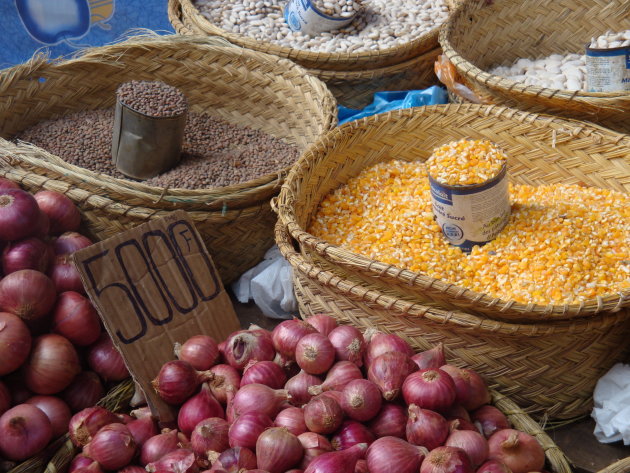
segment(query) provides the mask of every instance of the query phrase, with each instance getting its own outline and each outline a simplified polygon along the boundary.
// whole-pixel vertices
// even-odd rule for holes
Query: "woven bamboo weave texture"
[[[586,42],[610,30],[619,31],[630,29],[630,3],[626,0],[560,0],[552,2],[542,2],[534,0],[465,0],[457,5],[440,31],[439,41],[446,55],[463,78],[464,84],[474,92],[487,104],[497,104],[534,112],[545,113],[582,120],[588,120],[621,132],[630,133],[630,92],[596,93],[592,92],[560,90],[531,86],[488,73],[493,66],[509,65],[519,58],[541,58],[553,54],[584,53]]]
[[[630,470],[630,457],[627,457],[616,462],[610,465],[603,469],[598,471],[598,473],[628,473]]]

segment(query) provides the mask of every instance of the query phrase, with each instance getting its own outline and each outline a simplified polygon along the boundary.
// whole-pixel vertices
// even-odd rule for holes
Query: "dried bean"
[[[116,95],[118,101],[131,109],[135,111],[151,117],[161,118],[181,116],[187,110],[187,103],[186,98],[183,93],[176,88],[159,81],[131,81],[122,84],[117,90]]]

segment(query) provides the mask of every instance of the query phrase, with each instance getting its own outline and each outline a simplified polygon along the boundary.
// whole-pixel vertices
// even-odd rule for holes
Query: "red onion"
[[[78,354],[72,344],[64,337],[54,334],[47,334],[36,338],[33,342],[33,346],[29,357],[23,366],[23,374],[27,387],[36,394],[56,394],[71,384],[74,378],[81,370]]]
[[[261,330],[243,330],[232,333],[226,340],[225,351],[224,356],[228,364],[237,369],[243,369],[250,360],[265,361],[272,361],[275,356],[275,350],[269,332]]]
[[[286,376],[282,368],[277,364],[272,361],[253,361],[245,367],[241,380],[240,386],[256,383],[266,385],[274,389],[279,389],[283,387],[287,380]]]
[[[197,424],[190,437],[191,445],[194,452],[199,456],[205,456],[207,451],[223,451],[230,447],[228,434],[230,426],[226,420],[218,417],[213,417],[203,420]]]
[[[82,469],[87,469],[94,468],[94,465],[100,469],[95,461],[87,457],[82,454],[77,454],[73,459],[68,468],[68,473],[72,473],[77,470]]]
[[[327,438],[319,434],[312,432],[306,432],[297,436],[304,450],[304,455],[300,464],[300,468],[305,469],[314,458],[324,453],[327,453],[333,451],[333,447]]]
[[[272,427],[261,433],[256,443],[256,449],[257,465],[259,469],[266,470],[271,473],[283,473],[287,470],[297,465],[302,459],[304,453],[304,449],[296,436],[283,427]]]
[[[260,434],[265,430],[275,425],[272,420],[268,415],[256,412],[248,412],[241,415],[230,425],[228,433],[229,445],[231,447],[237,446],[255,449],[257,440]]]
[[[430,451],[423,462],[420,468],[420,473],[474,473],[474,469],[471,464],[466,453],[461,449],[454,447],[443,446]]]
[[[90,442],[83,448],[83,453],[90,458],[98,462],[101,467],[107,470],[115,470],[123,467],[129,464],[136,452],[136,445],[132,435],[129,430],[124,424],[118,423],[113,423],[103,427],[95,434]]]
[[[334,452],[325,453],[313,459],[306,469],[304,473],[354,473],[355,466],[358,460],[363,458],[367,449],[367,444],[358,444],[348,449]]]
[[[34,235],[40,238],[48,238],[50,231],[50,220],[46,213],[40,211],[38,220],[37,229]],[[53,253],[54,256],[54,250]]]
[[[476,473],[512,473],[512,471],[503,463],[499,461],[495,460],[489,460],[484,463],[477,469]]]
[[[166,402],[170,404],[180,404],[188,399],[197,389],[199,385],[209,377],[208,373],[196,371],[188,362],[181,360],[174,360],[163,364],[156,378],[152,381],[152,385],[160,397]]]
[[[407,441],[415,445],[425,446],[430,451],[443,444],[449,434],[449,427],[447,421],[439,414],[433,411],[420,408],[412,403],[408,409],[408,421],[406,427],[406,435]]]
[[[237,391],[234,397],[233,402],[234,415],[237,417],[248,412],[257,412],[267,414],[270,418],[274,418],[281,409],[283,403],[289,399],[289,393],[285,390],[275,390],[264,385],[255,383],[244,386]]]
[[[3,378],[9,391],[13,405],[25,403],[29,398],[35,395],[27,386],[20,370],[11,373]]]
[[[175,343],[175,354],[178,359],[188,362],[194,368],[201,371],[208,370],[217,363],[220,355],[217,342],[212,337],[205,335],[196,335],[186,340],[182,345]]]
[[[156,423],[151,416],[146,416],[138,419],[134,419],[126,423],[126,425],[130,432],[137,447],[141,448],[147,440],[159,434]]]
[[[120,352],[115,347],[111,339],[107,333],[103,333],[99,338],[98,341],[91,346],[87,357],[88,363],[91,369],[101,376],[105,381],[120,381],[129,377],[129,373]]]
[[[4,188],[0,190],[0,240],[15,241],[33,235],[38,227],[40,210],[36,201],[32,195],[22,190],[17,189]]]
[[[11,407],[12,403],[11,402],[11,395],[9,390],[4,383],[0,380],[0,416],[7,410]]]
[[[78,209],[68,197],[60,193],[53,191],[42,190],[36,193],[34,197],[41,211],[47,214],[50,220],[50,232],[53,234],[58,234],[69,231],[75,231],[79,228],[81,217]]]
[[[379,332],[374,333],[366,333],[366,339],[368,335],[370,338],[365,351],[365,364],[368,368],[372,361],[377,357],[386,352],[394,351],[403,353],[410,357],[414,356],[414,351],[408,343],[400,337],[394,334],[386,334]]]
[[[366,457],[368,468],[370,473],[390,473],[394,471],[397,473],[418,473],[421,464],[428,452],[426,448],[419,446],[412,445],[404,440],[396,437],[386,436],[378,439],[371,444],[367,450]]]
[[[510,424],[506,416],[500,410],[493,406],[487,405],[479,408],[471,413],[471,419],[481,433],[488,439],[496,432],[503,429],[510,429]]]
[[[296,375],[301,370],[297,364],[294,359],[290,359],[285,356],[281,354],[276,352],[273,362],[280,366],[288,379]]]
[[[433,369],[438,369],[446,363],[444,352],[444,348],[442,342],[435,347],[429,350],[415,354],[411,358],[416,364],[420,370]]]
[[[100,379],[96,373],[89,371],[83,371],[78,374],[67,388],[60,393],[60,397],[68,404],[72,412],[77,412],[88,407],[93,406],[104,396],[104,389]]]
[[[445,372],[438,369],[436,370],[424,370],[415,372],[408,376],[403,383],[402,390],[403,397],[407,405],[414,404],[422,408],[438,411],[446,409],[454,403],[456,396],[455,384],[450,376]]]
[[[454,404],[448,408],[442,411],[442,413],[448,420],[455,419],[463,419],[467,421],[471,421],[470,415],[467,410],[458,404]]]
[[[212,393],[219,402],[224,405],[227,403],[227,391],[232,389],[235,393],[240,388],[241,376],[237,370],[231,366],[226,364],[219,364],[214,366],[209,370],[214,377],[209,383]]]
[[[24,322],[18,316],[5,312],[0,312],[0,376],[4,376],[20,367],[28,357],[31,347],[32,341],[30,331]]]
[[[341,405],[342,393],[339,391],[326,391],[321,394],[321,396],[325,397],[329,397],[339,404],[340,405]]]
[[[301,338],[297,344],[296,349],[296,360],[299,367],[307,373],[315,375],[325,373],[332,365],[335,359],[335,350],[332,344],[327,337],[319,333],[311,333]]]
[[[382,399],[380,390],[376,384],[371,381],[363,379],[357,379],[346,384],[342,390],[342,398],[340,404],[344,412],[349,418],[362,422],[368,421],[377,415],[382,405]]]
[[[525,473],[539,471],[544,467],[545,459],[544,450],[538,442],[533,436],[517,430],[511,429],[504,429],[495,433],[488,439],[489,455],[489,459],[497,460],[502,462],[515,473]]]
[[[385,400],[391,401],[398,397],[405,378],[418,368],[409,357],[403,353],[397,352],[387,352],[375,358],[370,365],[368,371],[368,379],[376,384],[381,391]]]
[[[475,468],[483,463],[488,457],[489,452],[488,443],[484,437],[479,432],[468,430],[454,430],[445,441],[445,446],[458,447],[465,451],[468,455],[473,467]]]
[[[83,294],[85,294],[85,290],[79,274],[69,255],[59,255],[55,257],[47,273],[53,282],[58,292],[73,291]]]
[[[331,437],[331,444],[334,450],[343,450],[360,443],[365,443],[369,446],[375,439],[374,435],[369,431],[365,425],[356,421],[351,420],[349,421],[344,421],[338,431]]]
[[[87,298],[76,292],[72,291],[69,291],[59,294],[53,314],[51,331],[65,337],[74,344],[80,346],[87,346],[97,341],[101,333],[100,319],[95,309]]]
[[[354,473],[369,473],[367,462],[365,459],[360,459],[356,461]]]
[[[52,251],[50,245],[38,238],[32,237],[9,243],[2,252],[2,268],[5,275],[24,269],[29,269],[38,271],[45,273],[52,260]]]
[[[331,397],[322,394],[310,400],[304,407],[304,417],[307,428],[312,432],[323,434],[330,434],[339,428],[343,420],[343,411],[338,402]]]
[[[70,409],[66,403],[58,397],[52,396],[35,396],[26,401],[26,404],[33,405],[41,410],[47,416],[50,421],[52,430],[52,437],[56,438],[64,434],[68,431],[68,425],[72,415]]]
[[[152,419],[153,415],[149,406],[143,406],[133,410],[128,414],[132,417],[132,421],[134,419],[140,419],[146,417],[150,417]]]
[[[145,470],[151,473],[197,473],[199,469],[196,463],[196,459],[194,453],[187,449],[178,449],[168,453],[158,460],[152,463],[147,464]]]
[[[338,326],[336,319],[330,316],[323,314],[315,314],[307,319],[306,322],[310,325],[314,327],[318,332],[324,335],[328,336],[331,331]]]
[[[118,419],[118,423],[128,424],[133,421],[137,419],[128,414],[122,413],[117,413],[116,415]]]
[[[141,448],[140,457],[140,461],[143,466],[153,462],[157,461],[165,455],[179,448],[179,443],[180,441],[177,430],[170,430],[154,436],[147,440]]]
[[[491,401],[491,395],[484,381],[474,370],[459,368],[455,366],[446,364],[440,368],[451,376],[455,384],[456,396],[456,402],[468,410],[474,410]]]
[[[0,282],[0,307],[2,311],[11,313],[25,320],[37,319],[46,315],[52,308],[55,302],[57,294],[53,281],[41,272],[30,269],[24,269],[12,273],[4,277]]]
[[[53,241],[54,254],[59,256],[74,253],[74,252],[92,245],[92,241],[82,234],[75,232],[65,232]]]
[[[406,434],[406,424],[408,419],[407,410],[402,406],[398,404],[384,403],[375,418],[372,419],[368,425],[369,429],[374,433],[377,438],[388,436],[398,437],[404,439]]]
[[[274,420],[274,425],[278,427],[284,427],[293,434],[297,436],[307,431],[306,424],[304,418],[304,413],[303,409],[296,407],[288,407],[279,412]]]
[[[129,465],[120,470],[119,469],[117,473],[146,473],[145,469],[139,466],[133,465]]]
[[[310,333],[315,333],[316,329],[311,325],[303,321],[296,318],[291,319],[293,320],[286,320],[277,325],[272,332],[272,340],[275,350],[289,359],[295,359],[295,351],[298,341],[304,336]]]
[[[335,351],[337,361],[350,361],[361,367],[363,363],[363,357],[366,347],[365,341],[361,332],[356,327],[348,325],[343,325],[335,328],[328,334],[328,338],[333,346]]]
[[[208,386],[203,384],[200,392],[188,399],[181,407],[178,414],[177,423],[179,430],[187,436],[191,436],[190,435],[198,423],[205,419],[212,417],[219,417],[224,418],[225,414],[224,410],[220,403],[213,396]]]
[[[466,430],[475,432],[479,433],[479,431],[475,425],[471,422],[464,419],[459,419],[455,419],[449,420],[449,430],[450,432]]]
[[[356,364],[350,361],[339,361],[331,367],[327,374],[324,382],[319,385],[308,389],[309,394],[314,395],[320,394],[325,391],[341,391],[345,385],[354,380],[363,379],[363,374]]]
[[[313,395],[309,393],[309,388],[313,386],[317,386],[321,384],[322,380],[314,375],[309,374],[302,370],[299,373],[287,381],[284,387],[287,390],[291,397],[291,403],[297,406],[301,406],[307,403],[313,396]]]
[[[52,429],[50,421],[44,412],[33,405],[25,404],[20,404],[8,410],[0,417],[0,452],[1,456],[10,460],[21,461],[26,459],[41,451],[48,443],[52,438]]]
[[[20,190],[21,189],[19,185],[15,182],[3,177],[0,177],[0,189],[16,189]]]
[[[217,454],[208,454],[208,457],[213,465],[212,471],[214,470],[216,465],[231,473],[239,472],[243,469],[253,469],[257,468],[257,461],[256,456],[252,450],[244,447],[234,447],[226,450],[219,454],[215,452]]]
[[[91,441],[93,436],[103,427],[106,425],[119,422],[117,416],[111,412],[101,407],[96,406],[87,408],[75,414],[69,421],[69,436],[73,444],[78,447],[84,446]]]

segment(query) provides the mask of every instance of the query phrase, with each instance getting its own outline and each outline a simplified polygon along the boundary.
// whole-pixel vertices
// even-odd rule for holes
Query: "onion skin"
[[[287,470],[295,466],[301,461],[304,454],[304,450],[300,442],[296,436],[283,427],[272,427],[261,433],[256,443],[256,450],[257,466],[262,470],[266,470],[271,473],[283,473]]]
[[[307,373],[315,375],[322,374],[329,370],[335,360],[335,350],[330,340],[320,333],[311,333],[301,338],[297,344],[295,352],[296,360],[299,367]]]
[[[290,395],[292,404],[299,407],[309,402],[313,395],[309,393],[309,387],[316,386],[323,384],[321,378],[307,373],[305,371],[301,370],[298,374],[288,380],[284,387]]]
[[[407,410],[402,405],[390,403],[384,403],[376,417],[369,422],[368,427],[375,435],[377,438],[389,436],[405,439],[406,433],[406,425],[408,418]]]
[[[505,464],[499,461],[495,460],[489,460],[484,463],[477,469],[476,473],[513,473]]]
[[[21,187],[15,182],[3,177],[0,177],[0,189],[14,189],[21,190]]]
[[[115,414],[99,406],[95,406],[84,409],[73,416],[70,420],[68,433],[73,444],[78,447],[83,447],[92,440],[93,435],[97,433],[100,429],[106,425],[119,422]]]
[[[333,447],[327,438],[319,434],[312,432],[306,432],[297,436],[304,450],[304,455],[299,466],[300,468],[305,469],[314,458],[324,453],[333,452]]]
[[[158,460],[165,455],[179,448],[178,443],[179,445],[178,430],[170,430],[152,437],[146,441],[141,448],[140,457],[141,464],[144,465],[154,462]]]
[[[381,391],[384,399],[388,401],[396,399],[399,395],[404,381],[410,374],[417,370],[416,364],[407,356],[403,353],[397,352],[387,352],[375,358],[368,368],[368,379],[376,384]]]
[[[276,351],[288,359],[295,360],[295,351],[298,341],[304,336],[310,333],[315,333],[316,329],[311,325],[296,318],[290,320],[286,320],[277,325],[272,332],[272,339],[273,345]]]
[[[125,467],[119,470],[118,469],[118,473],[146,473],[145,469],[139,466],[133,465],[129,465]]]
[[[175,343],[175,354],[178,359],[188,362],[194,368],[199,371],[204,371],[209,369],[218,362],[220,355],[217,341],[213,338],[206,335],[196,335],[191,337],[181,345]]]
[[[274,425],[277,427],[285,427],[288,431],[297,436],[307,431],[306,424],[304,418],[304,413],[303,409],[296,407],[288,407],[279,412],[274,420]]]
[[[363,379],[363,375],[360,369],[353,362],[347,361],[339,361],[333,365],[327,373],[324,382],[317,386],[312,387],[308,390],[311,395],[317,395],[327,391],[340,391],[350,382],[357,379]]]
[[[209,370],[213,377],[209,382],[210,389],[215,397],[222,405],[226,405],[227,401],[227,391],[231,390],[235,392],[240,388],[241,376],[237,370],[231,366],[226,364],[219,364],[214,366]]]
[[[74,291],[85,295],[85,290],[79,274],[71,259],[69,254],[65,255],[59,255],[55,257],[52,264],[49,268],[47,273],[53,282],[58,292]]]
[[[135,419],[125,423],[131,434],[137,447],[141,448],[144,443],[150,438],[155,436],[159,433],[157,426],[152,417],[147,416]]]
[[[283,387],[287,380],[286,376],[282,368],[277,364],[272,361],[253,361],[245,367],[241,380],[240,386],[256,383],[260,384],[264,384],[274,389],[279,389]]]
[[[342,392],[341,406],[346,416],[356,421],[365,422],[376,416],[380,409],[382,404],[381,392],[376,384],[368,380],[362,379],[350,381],[343,389]]]
[[[332,472],[339,473],[354,473],[355,467],[358,460],[364,458],[367,448],[367,444],[358,444],[348,449],[334,452],[325,453],[313,459],[309,465],[305,470],[305,473],[328,473]]]
[[[315,314],[307,319],[305,322],[312,326],[320,333],[324,335],[328,336],[332,330],[338,326],[337,320],[332,317],[325,314]]]
[[[414,372],[406,378],[402,386],[402,392],[406,405],[414,404],[422,408],[437,411],[442,411],[449,408],[455,401],[456,397],[456,391],[455,384],[451,377],[444,371],[439,369],[435,370],[425,370]]]
[[[11,242],[6,246],[2,252],[2,268],[5,275],[24,269],[30,269],[45,273],[51,263],[53,255],[50,245],[38,238],[34,237],[30,237],[22,240]]]
[[[92,465],[96,465],[98,468],[98,464],[91,459],[87,457],[82,454],[77,454],[73,459],[68,468],[68,473],[72,473],[77,470],[82,469],[89,469]],[[99,469],[100,471],[100,466]]]
[[[460,368],[448,364],[439,368],[450,375],[454,382],[456,393],[456,402],[468,410],[473,410],[491,402],[491,396],[483,379],[473,370]]]
[[[412,445],[404,440],[396,437],[385,436],[378,439],[371,444],[367,450],[366,457],[368,469],[370,473],[390,473],[394,471],[397,473],[417,473],[423,460],[428,452],[425,448]]]
[[[218,417],[214,417],[205,419],[197,424],[190,437],[192,450],[199,456],[204,456],[208,450],[222,452],[230,447],[228,434],[230,426],[226,420]]]
[[[41,211],[47,214],[50,220],[50,232],[53,234],[58,234],[69,231],[75,231],[79,228],[81,217],[78,209],[68,197],[60,193],[53,191],[42,190],[33,195]]]
[[[471,419],[483,435],[488,439],[497,431],[510,428],[510,424],[506,416],[500,410],[495,407],[490,405],[485,405],[471,413]]]
[[[475,468],[482,464],[488,457],[489,453],[489,448],[485,437],[478,432],[474,431],[457,430],[452,432],[446,440],[445,446],[457,447],[460,448],[466,452],[472,464]]]
[[[54,254],[58,256],[71,254],[81,249],[91,246],[92,242],[88,237],[76,232],[65,232],[53,241],[53,246]]]
[[[461,449],[454,447],[443,446],[435,449],[429,452],[422,464],[419,471],[421,473],[474,473],[474,470],[466,453]]]
[[[361,332],[356,327],[348,325],[341,325],[332,330],[327,336],[334,348],[337,361],[350,361],[354,363],[360,368],[363,364],[363,357],[366,347],[365,341]]]
[[[264,385],[255,383],[244,386],[237,391],[232,402],[235,418],[248,412],[257,412],[266,414],[273,419],[282,408],[282,404],[290,398],[286,390],[275,390]]]
[[[89,299],[74,291],[69,291],[59,294],[53,313],[52,324],[51,331],[65,337],[75,345],[80,346],[87,346],[92,344],[99,339],[101,332],[100,320],[95,308],[92,305]]]
[[[69,386],[62,391],[59,395],[68,405],[72,412],[77,412],[88,407],[93,406],[104,396],[104,389],[101,381],[98,375],[91,371],[82,371],[77,375]]]
[[[312,432],[323,434],[328,434],[332,433],[340,427],[344,417],[342,409],[338,402],[331,397],[322,394],[312,399],[304,408],[304,415],[307,428]]]
[[[412,403],[408,409],[409,418],[406,427],[406,437],[408,442],[415,445],[423,446],[431,450],[443,445],[449,434],[448,423],[441,415],[433,411],[420,408]]]
[[[33,235],[37,229],[40,216],[40,210],[37,202],[33,196],[27,192],[20,189],[5,188],[0,190],[0,240],[14,241],[22,239]]]
[[[217,467],[222,468],[230,472],[239,472],[243,469],[253,469],[257,468],[257,461],[256,456],[252,450],[242,447],[234,447],[226,450],[216,456],[216,459]],[[209,453],[207,457],[212,461],[211,457],[215,457]],[[212,470],[215,468],[214,462]]]
[[[46,315],[52,308],[55,303],[57,296],[57,292],[53,281],[41,272],[30,269],[24,269],[12,273],[4,277],[0,282],[0,307],[2,311],[11,313],[25,320],[39,319]]]
[[[36,394],[56,394],[67,387],[81,370],[78,354],[72,344],[64,337],[54,334],[46,334],[35,339],[29,358],[22,367],[24,379],[28,388]]]
[[[489,459],[502,462],[515,473],[525,473],[539,471],[544,467],[545,459],[544,450],[534,437],[523,432],[512,429],[504,429],[496,432],[488,439],[489,455]]]
[[[187,449],[177,449],[165,455],[154,463],[147,464],[145,469],[149,472],[162,473],[196,473],[199,471],[194,453]]]
[[[31,333],[25,323],[16,315],[4,312],[0,312],[0,376],[3,376],[16,370],[25,362],[29,355],[32,343]]]
[[[11,395],[9,390],[4,383],[0,380],[0,415],[1,415],[12,406],[11,399]]]
[[[216,417],[224,418],[225,414],[224,410],[220,403],[213,396],[208,386],[204,384],[199,392],[186,401],[181,407],[178,414],[177,424],[180,431],[189,437],[198,423],[207,418]]]
[[[335,433],[331,439],[331,444],[334,450],[344,450],[360,443],[365,443],[369,446],[375,439],[374,435],[369,431],[365,425],[359,422],[351,420],[350,421],[346,420],[342,424],[339,430]]]
[[[396,351],[404,353],[410,358],[414,356],[414,351],[408,343],[400,337],[394,334],[386,334],[379,332],[371,334],[364,356],[365,364],[368,367],[374,359],[384,353],[391,351]]]
[[[27,404],[20,404],[8,410],[0,417],[0,431],[3,433],[0,436],[0,455],[5,458],[15,461],[22,461],[34,455],[42,450],[49,442],[52,438],[52,429],[50,421],[44,412],[35,406]]]
[[[231,334],[226,340],[224,356],[228,364],[237,369],[242,370],[251,360],[262,361],[273,361],[275,355],[275,351],[270,333],[263,330],[243,330]]]
[[[245,447],[254,450],[256,446],[257,439],[264,431],[274,425],[273,420],[266,414],[255,412],[248,412],[240,416],[230,425],[228,433],[229,447]]]
[[[420,370],[433,369],[437,369],[446,364],[444,352],[444,348],[442,343],[429,350],[415,354],[411,358],[416,364]]]
[[[88,355],[88,364],[92,370],[98,374],[106,381],[122,381],[130,376],[120,352],[115,348],[111,339],[106,332],[102,333],[97,342],[90,347]]]
[[[83,452],[87,456],[98,462],[101,467],[106,470],[116,470],[124,467],[129,464],[136,453],[136,445],[132,435],[124,424],[114,423],[105,426],[98,431],[84,448]]]
[[[68,425],[72,415],[70,409],[66,403],[58,397],[52,396],[35,396],[26,401],[26,404],[33,405],[41,410],[48,418],[51,424],[52,438],[56,438],[64,434],[68,431]]]

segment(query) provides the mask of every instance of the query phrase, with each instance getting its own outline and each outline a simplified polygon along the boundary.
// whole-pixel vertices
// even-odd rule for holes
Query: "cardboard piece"
[[[151,385],[163,364],[174,359],[173,347],[175,342],[184,343],[191,335],[206,334],[221,342],[232,332],[241,328],[232,305],[203,241],[185,211],[179,210],[162,219],[156,219],[74,253],[73,259],[87,292],[115,345],[120,351],[133,378],[142,388],[154,415],[158,416],[163,425],[175,421],[174,409],[161,400]]]

